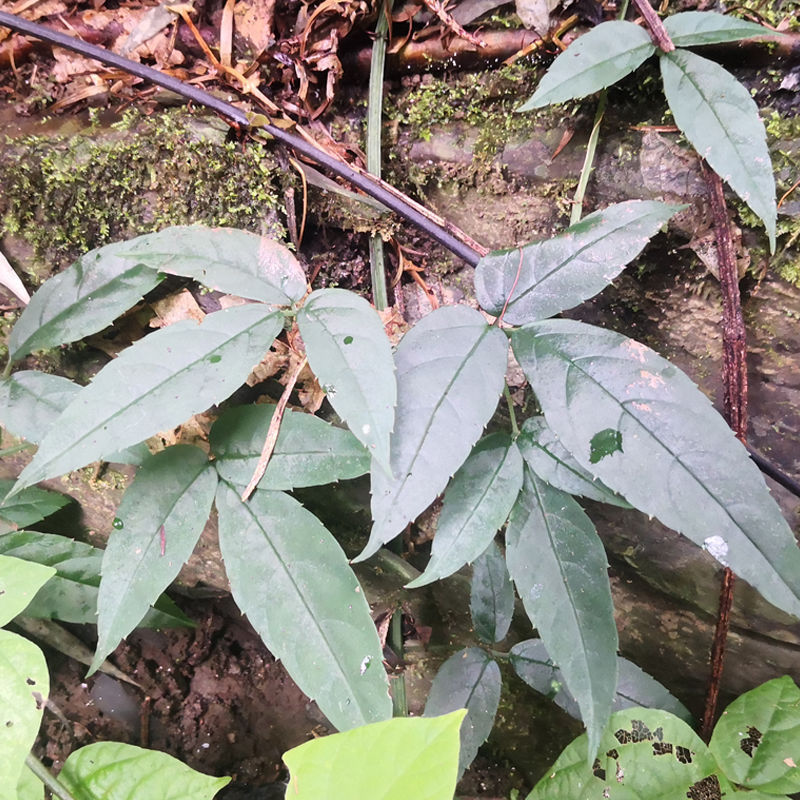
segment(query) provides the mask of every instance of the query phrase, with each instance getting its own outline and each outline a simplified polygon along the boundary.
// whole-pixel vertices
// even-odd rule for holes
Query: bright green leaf
[[[433,681],[423,716],[428,718],[440,716],[464,707],[467,711],[460,732],[461,746],[459,758],[459,776],[469,766],[477,754],[479,747],[487,738],[492,729],[499,703],[502,683],[498,665],[483,649],[472,647],[455,653],[443,663]]]
[[[17,800],[16,788],[24,765],[25,759],[33,744],[40,726],[43,709],[49,693],[49,679],[47,667],[43,653],[37,646],[20,636],[0,629],[0,800]]]
[[[283,757],[291,773],[287,797],[293,800],[341,800],[344,791],[348,800],[452,800],[456,785],[460,728],[465,712],[461,710],[448,715],[430,719],[418,718],[396,718],[326,737],[314,739],[286,752]]]
[[[17,796],[16,800],[44,800],[44,786],[29,768],[23,768],[17,786]]]
[[[491,417],[502,389],[507,362],[507,339],[497,327],[490,327],[479,312],[466,306],[459,305],[440,308],[420,320],[402,339],[395,354],[398,395],[394,429],[390,442],[392,478],[374,460],[372,467],[372,515],[374,522],[368,544],[356,560],[364,560],[397,535],[436,499],[452,475],[463,463]]]
[[[632,72],[656,51],[649,34],[641,27],[627,21],[608,21],[597,26],[578,38],[562,53],[558,56],[541,81],[534,95],[517,110],[529,111],[551,104],[584,97],[611,85]]]
[[[325,484],[362,475],[369,470],[370,458],[365,449],[349,431],[334,426],[310,414],[289,410],[284,414],[276,443],[265,473],[258,485],[261,489],[284,490]],[[258,463],[275,406],[271,405],[233,407],[222,414],[212,427],[209,438],[212,452],[216,457],[216,468],[223,479],[243,487],[249,483]]]
[[[98,600],[98,644],[90,670],[90,675],[139,623],[159,596],[172,582],[191,554],[209,516],[217,484],[216,473],[201,449],[188,445],[174,445],[155,455],[141,467],[118,507],[114,527],[104,553]]]
[[[527,326],[512,334],[513,349],[544,411],[549,426],[581,465],[643,512],[657,517],[667,526],[686,535],[759,590],[768,602],[800,616],[800,550],[756,466],[711,404],[684,373],[644,345],[619,334],[570,320],[552,320]],[[618,430],[622,449],[592,464],[590,449],[593,436],[606,429]]]
[[[506,557],[508,568],[527,613],[549,652],[560,666],[570,691],[577,701],[589,736],[591,751],[595,751],[611,710],[617,679],[616,649],[618,641],[604,549],[591,521],[572,497],[543,482],[526,466],[523,489],[511,513],[506,532]]]
[[[0,480],[0,518],[21,528],[34,524],[46,518],[71,502],[71,498],[53,491],[32,487],[23,490],[8,500],[3,500],[16,482],[12,480]]]
[[[382,663],[382,651],[364,594],[339,545],[318,519],[287,494],[257,489],[245,504],[231,485],[221,481],[217,493],[220,546],[234,599],[272,653],[282,661],[299,688],[315,701],[334,726],[341,730],[391,717],[388,683]]]
[[[120,448],[135,444],[156,433],[173,427],[225,398],[243,383],[252,367],[257,364],[281,328],[281,315],[260,304],[246,304],[207,315],[200,325],[188,320],[173,324],[140,340],[104,367],[87,387],[82,390],[66,408],[42,441],[34,459],[23,471],[14,491],[97,460]]]
[[[665,94],[676,123],[696,150],[764,222],[769,238],[771,252],[775,249],[776,210],[775,185],[772,164],[766,142],[766,133],[756,104],[747,89],[729,73],[714,62],[686,50],[679,50],[661,54],[660,60]]]
[[[480,639],[490,644],[501,641],[508,633],[514,610],[514,591],[505,561],[505,555],[493,540],[486,550],[474,563],[471,585],[470,610],[475,633]]]
[[[549,317],[579,304],[604,289],[644,247],[650,239],[680,208],[658,202],[634,200],[614,205],[588,215],[558,236],[513,249],[497,251],[482,257],[475,271],[475,288],[478,301],[485,310],[498,316],[508,302],[503,320],[511,324],[521,324]]]
[[[160,800],[210,800],[230,781],[230,777],[214,777],[201,774],[166,753],[148,750],[120,742],[99,742],[83,747],[69,755],[58,778],[78,800],[143,800],[149,798]]]
[[[757,789],[768,794],[791,794],[800,791],[800,768],[796,765],[800,735],[800,690],[789,676],[784,676],[770,681],[744,694],[731,703],[723,713],[714,730],[709,748],[730,780],[749,789]]]
[[[522,484],[522,460],[518,449],[507,434],[499,433],[487,436],[476,445],[469,457],[456,474],[446,492],[433,543],[431,557],[424,573],[409,584],[408,588],[415,588],[447,576],[479,557],[486,549],[498,530],[505,522]]]
[[[6,624],[25,609],[40,588],[55,574],[56,570],[51,567],[25,561],[10,556],[0,555],[0,625]]]
[[[734,17],[715,12],[688,11],[672,15],[663,21],[665,28],[675,47],[687,47],[735,41],[754,36],[772,36],[779,35],[774,31],[757,24]]]
[[[351,292],[337,289],[323,289],[312,293],[298,314],[297,322],[306,347],[309,363],[333,407],[359,440],[385,469],[389,469],[389,439],[393,426],[397,392],[391,346],[379,316],[367,301]]]

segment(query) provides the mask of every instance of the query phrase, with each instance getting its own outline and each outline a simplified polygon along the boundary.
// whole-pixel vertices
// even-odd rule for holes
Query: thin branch
[[[675,50],[675,46],[666,30],[662,21],[650,4],[649,0],[633,0],[634,4],[644,19],[654,43],[658,47],[664,52],[670,52]]]

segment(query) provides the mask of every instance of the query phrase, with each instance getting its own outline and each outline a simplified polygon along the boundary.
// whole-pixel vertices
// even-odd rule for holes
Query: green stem
[[[4,457],[15,454],[15,453],[29,449],[31,449],[34,445],[28,442],[26,442],[1,450],[0,451],[0,457]]]
[[[603,90],[600,95],[593,126],[588,143],[584,162],[581,172],[578,185],[574,196],[570,220],[570,225],[576,224],[581,218],[583,210],[583,203],[589,179],[593,169],[600,126],[603,118],[607,99],[607,91]]]
[[[519,435],[520,431],[518,426],[512,397],[507,383],[505,383],[503,391],[508,407],[513,437],[516,439]]]
[[[75,800],[74,796],[70,793],[44,765],[44,764],[31,753],[26,756],[26,765],[47,788],[53,796],[66,800]]]
[[[405,680],[403,672],[399,673],[391,679],[392,693],[393,717],[408,717],[408,706]],[[394,613],[390,625],[390,642],[393,651],[402,659],[403,655],[402,622],[402,609],[398,608]]]

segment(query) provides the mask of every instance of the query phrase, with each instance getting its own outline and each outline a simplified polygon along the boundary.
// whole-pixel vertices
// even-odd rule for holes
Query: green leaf
[[[58,778],[74,796],[76,800],[141,800],[146,797],[161,800],[211,800],[217,792],[230,782],[230,777],[214,777],[201,774],[166,753],[148,750],[120,742],[99,742],[83,747],[69,755]]]
[[[506,557],[508,568],[527,613],[549,652],[560,666],[569,689],[577,701],[588,732],[591,751],[595,751],[611,710],[617,678],[616,652],[618,641],[604,549],[592,523],[572,497],[540,480],[526,466],[523,489],[511,513],[506,534]]]
[[[594,800],[601,797],[613,800],[676,800],[680,798],[727,798],[734,795],[733,788],[724,776],[704,743],[685,722],[664,711],[642,708],[634,708],[617,712],[612,717],[600,742],[600,752],[592,764],[595,748],[589,747],[586,735],[580,736],[567,747],[528,796],[527,800]]]
[[[23,490],[10,499],[4,500],[15,482],[11,480],[0,480],[0,518],[21,528],[34,524],[46,518],[71,502],[71,498],[53,491],[32,487]]]
[[[715,727],[709,748],[730,780],[749,789],[757,789],[767,794],[790,794],[800,791],[800,768],[795,764],[800,733],[800,691],[790,677],[784,676],[767,682],[739,697],[728,706]]]
[[[507,362],[507,340],[497,327],[490,327],[479,312],[466,306],[460,305],[440,308],[422,319],[403,337],[395,353],[398,395],[394,429],[390,442],[392,478],[374,461],[372,467],[372,515],[374,522],[368,545],[355,561],[365,560],[399,533],[436,499],[451,476],[463,463],[495,409],[502,388]]]
[[[55,574],[56,570],[51,567],[25,561],[8,556],[2,555],[0,559],[0,625],[6,624],[25,609],[40,588]]]
[[[415,588],[447,576],[479,557],[486,549],[498,530],[505,522],[522,484],[522,460],[518,449],[507,434],[497,432],[482,439],[456,474],[446,492],[432,547],[431,558],[423,574],[408,584],[408,588]]]
[[[325,484],[362,475],[369,470],[370,456],[356,438],[347,430],[335,427],[312,415],[290,410],[284,414],[273,452],[264,475],[258,485],[261,489],[284,490]],[[212,452],[216,457],[216,467],[221,477],[229,482],[244,487],[249,483],[261,454],[268,427],[275,409],[275,405],[256,405],[231,408],[222,414],[212,427],[209,439]]]
[[[629,503],[606,486],[580,465],[548,426],[543,415],[526,419],[523,423],[517,444],[526,463],[537,476],[551,485],[565,492],[624,508],[631,508]]]
[[[549,426],[581,465],[643,512],[690,538],[754,586],[768,601],[792,614],[800,615],[800,553],[792,533],[749,456],[711,404],[683,372],[645,346],[619,334],[570,320],[552,320],[527,326],[512,334],[513,349],[544,411]],[[590,446],[595,434],[609,428],[619,431],[622,450],[591,464]]]
[[[37,646],[20,636],[0,629],[0,720],[0,800],[17,800],[16,788],[28,753],[33,745],[41,722],[42,713],[49,693],[49,679],[47,667],[43,653]]]
[[[127,243],[114,243],[90,252],[80,258],[67,269],[46,281],[33,296],[16,323],[9,337],[10,360],[14,361],[32,351],[54,347],[78,340],[104,329],[157,285],[163,278],[155,268],[126,259],[120,252]]]
[[[326,737],[313,739],[284,753],[283,759],[292,773],[286,795],[294,800],[341,800],[345,786],[347,800],[452,800],[456,785],[459,741],[459,731],[465,712],[461,710],[447,715],[431,719],[415,718],[396,718]]]
[[[397,392],[391,346],[379,316],[368,302],[352,292],[336,289],[322,289],[312,293],[298,314],[297,321],[306,349],[309,362],[334,409],[383,468],[389,470],[389,440],[393,425]]]
[[[711,61],[686,50],[676,50],[661,55],[660,60],[665,94],[676,123],[696,150],[764,222],[769,237],[771,252],[775,249],[776,208],[775,185],[772,164],[766,142],[766,133],[756,104],[747,89],[723,68]]]
[[[688,11],[672,15],[664,20],[665,29],[676,47],[688,47],[734,41],[754,36],[776,36],[777,32],[757,24],[734,17],[714,12]]]
[[[514,610],[514,589],[506,566],[505,555],[493,540],[486,550],[474,563],[470,599],[470,611],[476,635],[482,640],[490,644],[501,641],[508,633]]]
[[[562,53],[558,56],[542,80],[533,96],[520,107],[518,111],[529,111],[551,104],[584,97],[611,85],[635,70],[656,51],[649,35],[643,28],[627,21],[608,21],[597,26],[578,38]]]
[[[433,682],[424,712],[425,718],[438,717],[461,708],[466,708],[467,713],[461,726],[461,746],[459,758],[459,776],[468,767],[477,754],[479,748],[487,738],[493,727],[501,692],[501,677],[498,665],[483,649],[472,647],[455,653],[442,664]]]
[[[44,796],[44,787],[42,783],[34,774],[30,769],[22,768],[17,786],[17,795],[16,800],[43,800]]]
[[[98,645],[88,674],[95,671],[124,638],[136,627],[159,596],[172,582],[191,554],[208,518],[215,495],[217,476],[204,451],[189,445],[174,445],[155,455],[141,467],[118,507],[113,530],[105,549],[98,599]]]
[[[581,719],[580,710],[577,703],[565,685],[562,673],[550,658],[541,639],[529,639],[514,645],[510,653],[510,662],[519,677],[538,692],[548,697],[574,718]],[[638,706],[660,709],[671,713],[690,724],[692,720],[690,712],[657,681],[632,662],[622,657],[617,656],[618,678],[612,709],[617,710]]]
[[[246,378],[250,370],[259,360],[281,328],[281,315],[260,304],[248,304],[209,314],[200,325],[188,320],[173,324],[140,340],[104,367],[89,386],[83,389],[66,408],[42,441],[36,455],[20,476],[15,491],[99,459],[120,448],[135,444],[160,431],[171,428],[230,395]]]
[[[335,727],[344,729],[391,717],[391,706],[382,659],[382,651],[364,594],[340,546],[317,518],[286,494],[257,489],[248,503],[243,503],[234,488],[221,481],[217,493],[220,546],[234,598],[273,655],[280,659],[301,690],[314,700]]]
[[[521,247],[493,252],[480,259],[475,274],[475,288],[478,301],[485,310],[496,316],[500,314],[508,300],[504,321],[516,325],[549,317],[579,304],[604,289],[645,246],[651,238],[680,208],[658,202],[634,200],[614,205],[588,215],[558,236]]]
[[[138,237],[122,244],[121,249],[124,257],[167,273],[191,278],[209,288],[270,304],[287,305],[302,298],[306,291],[306,277],[298,261],[286,247],[278,242],[246,231],[228,228],[209,228],[198,225],[171,227],[159,232]]]

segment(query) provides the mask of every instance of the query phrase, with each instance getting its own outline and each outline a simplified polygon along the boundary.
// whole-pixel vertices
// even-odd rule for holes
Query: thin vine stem
[[[63,800],[77,800],[69,791],[44,765],[44,764],[31,753],[26,756],[25,764],[47,788],[53,795]]]
[[[603,89],[600,94],[593,125],[587,146],[584,162],[581,171],[578,185],[576,189],[571,210],[570,225],[573,225],[580,221],[583,213],[583,204],[590,176],[594,168],[594,163],[601,124],[604,116],[607,102],[607,90]]]
[[[519,436],[520,430],[516,418],[513,400],[511,396],[510,389],[507,383],[504,383],[503,393],[507,404],[510,418],[510,422],[512,430],[512,434],[515,439]]]

